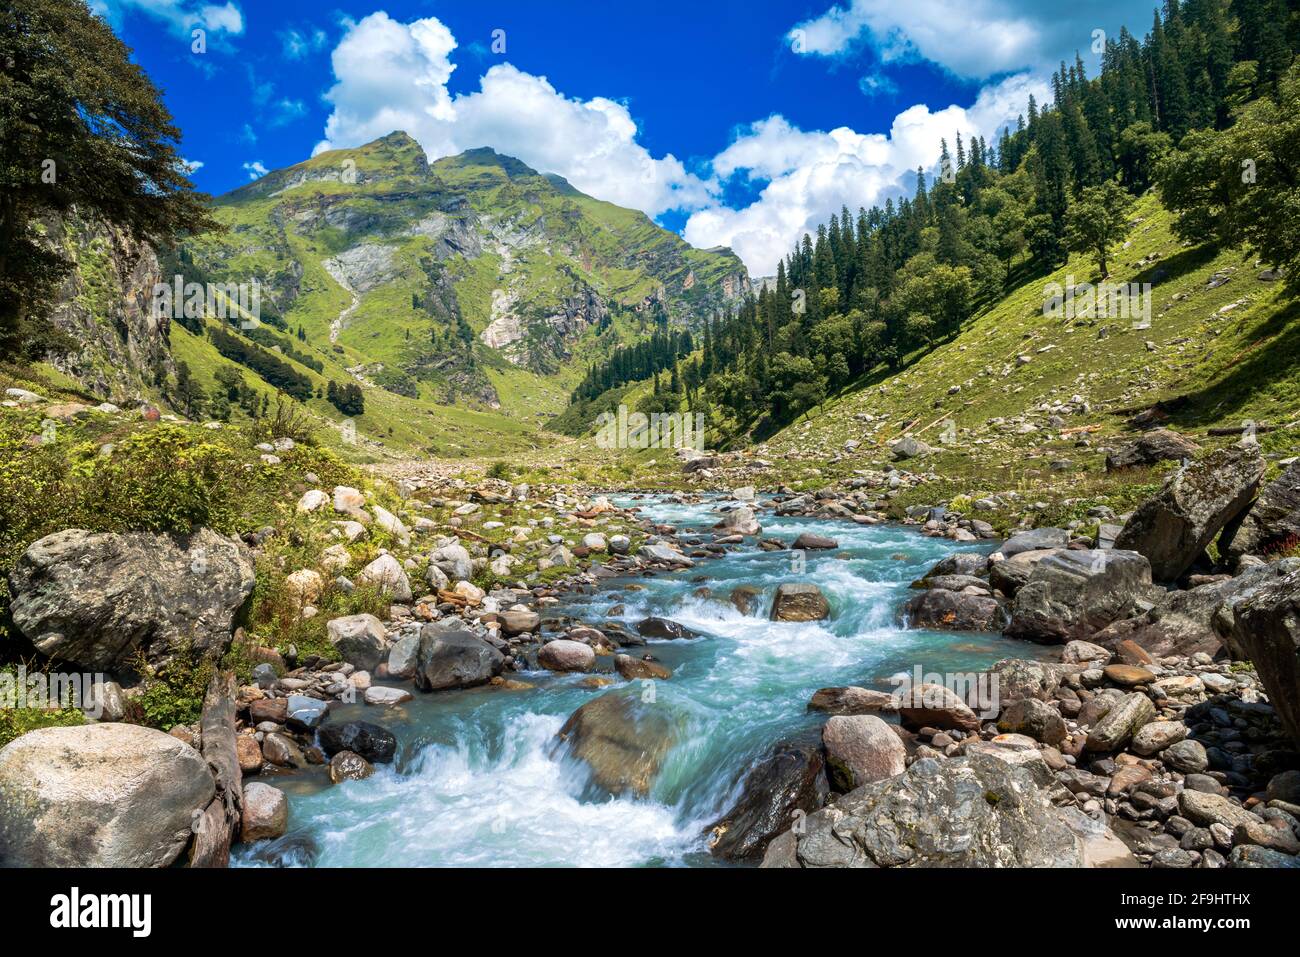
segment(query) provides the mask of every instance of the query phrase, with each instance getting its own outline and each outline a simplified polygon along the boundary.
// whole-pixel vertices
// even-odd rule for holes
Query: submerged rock
[[[387,728],[365,721],[350,721],[342,724],[328,724],[321,728],[319,735],[320,746],[327,756],[332,757],[342,752],[353,752],[373,763],[390,763],[396,754],[397,742],[395,736]]]
[[[911,628],[962,631],[1000,631],[1006,622],[1006,615],[1000,603],[992,597],[938,588],[931,588],[914,596],[905,603],[899,614]]]
[[[642,620],[636,624],[636,630],[642,637],[656,639],[686,639],[700,637],[697,633],[674,621],[656,616],[652,616]]]
[[[622,692],[609,692],[584,704],[571,715],[557,734],[562,752],[588,764],[595,784],[616,796],[627,793],[643,797],[647,795],[668,750],[676,738],[676,727],[665,705],[641,702],[639,698]]]
[[[799,622],[821,620],[830,618],[830,607],[825,597],[816,585],[809,583],[786,583],[778,586],[770,611],[770,619],[774,621],[790,621]]]

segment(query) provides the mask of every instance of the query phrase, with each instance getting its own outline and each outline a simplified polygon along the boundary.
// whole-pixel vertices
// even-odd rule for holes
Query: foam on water
[[[844,683],[888,688],[887,677],[919,665],[936,670],[973,669],[1026,649],[999,637],[899,630],[895,616],[910,583],[955,545],[895,526],[866,526],[763,515],[764,536],[789,541],[803,531],[832,535],[841,545],[835,552],[807,552],[803,571],[794,573],[791,552],[737,552],[684,571],[635,580],[645,589],[575,597],[568,612],[599,624],[614,604],[625,605],[619,618],[630,627],[651,613],[670,618],[703,635],[698,640],[652,641],[648,649],[675,671],[672,680],[653,683],[654,704],[669,709],[679,731],[647,798],[612,798],[595,790],[584,766],[557,753],[555,733],[571,712],[598,693],[580,686],[578,676],[527,675],[538,687],[521,693],[488,689],[423,696],[397,711],[358,708],[353,715],[389,725],[400,740],[399,763],[362,782],[290,788],[292,852],[280,862],[301,863],[312,856],[318,865],[488,866],[693,864],[706,861],[704,828],[733,802],[745,772],[780,738],[818,726],[804,708],[815,689]],[[831,621],[806,623],[770,622],[765,613],[778,584],[793,580],[814,581],[834,609]],[[639,505],[646,516],[690,530],[707,530],[717,519],[717,502],[693,505],[641,499],[618,502]],[[743,583],[761,590],[757,616],[744,616],[728,601],[729,590]],[[268,857],[265,846],[239,850],[238,862],[249,864]],[[713,596],[694,594],[703,584]]]

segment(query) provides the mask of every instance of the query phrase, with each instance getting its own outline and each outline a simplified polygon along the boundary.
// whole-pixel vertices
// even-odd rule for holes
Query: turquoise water
[[[240,862],[314,863],[324,866],[614,866],[710,864],[702,831],[734,802],[743,773],[779,739],[823,719],[805,712],[806,701],[820,687],[851,684],[891,691],[890,677],[901,673],[977,671],[1001,658],[1034,656],[1040,649],[995,635],[902,630],[895,619],[911,583],[948,552],[969,548],[892,525],[867,526],[763,514],[764,536],[789,541],[804,530],[832,536],[841,544],[835,552],[807,552],[804,570],[793,569],[791,553],[745,549],[676,573],[611,582],[599,595],[577,595],[559,610],[599,626],[615,603],[626,607],[615,619],[630,627],[649,614],[672,618],[705,636],[689,641],[651,641],[646,649],[674,670],[672,679],[654,683],[655,704],[668,709],[680,731],[648,798],[612,798],[593,789],[583,765],[553,756],[553,737],[569,714],[595,694],[645,694],[639,682],[598,689],[580,687],[581,677],[529,672],[518,676],[536,687],[522,692],[487,688],[423,696],[400,708],[344,707],[330,719],[364,718],[388,726],[399,737],[399,759],[367,780],[330,786],[322,769],[269,779],[290,794],[290,834],[279,842],[240,850]],[[765,616],[778,583],[812,580],[833,606],[829,622],[771,623]],[[659,522],[705,531],[718,519],[715,502],[687,506],[649,497],[618,499]],[[752,584],[763,592],[758,617],[745,617],[726,600],[732,587]],[[694,595],[702,586],[713,590],[713,598]],[[599,668],[612,669],[612,658],[600,658]],[[645,590],[623,590],[633,582]]]

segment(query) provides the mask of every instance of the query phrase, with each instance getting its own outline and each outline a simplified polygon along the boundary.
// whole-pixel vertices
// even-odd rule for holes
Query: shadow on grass
[[[1171,415],[1171,421],[1183,427],[1203,427],[1238,414],[1248,405],[1262,383],[1275,383],[1294,377],[1300,368],[1300,301],[1295,299],[1276,312],[1256,329],[1252,340],[1230,364],[1219,379],[1183,396],[1186,400]]]

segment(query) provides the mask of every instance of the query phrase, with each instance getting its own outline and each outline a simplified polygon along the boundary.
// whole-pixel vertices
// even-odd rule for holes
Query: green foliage
[[[1069,250],[1090,252],[1096,257],[1099,273],[1104,279],[1108,274],[1107,262],[1110,249],[1121,240],[1127,228],[1127,221],[1133,205],[1132,198],[1115,182],[1109,181],[1099,186],[1090,186],[1083,189],[1080,199],[1071,207],[1067,215],[1067,242]]]
[[[499,460],[492,463],[489,467],[486,473],[487,477],[502,480],[507,480],[511,478],[513,470],[510,464],[502,460]]]
[[[177,725],[192,725],[201,717],[203,701],[214,671],[212,662],[193,655],[188,648],[178,647],[167,665],[155,670],[142,660],[137,663],[137,668],[144,678],[142,693],[131,701],[133,717],[151,727],[166,731]]]

